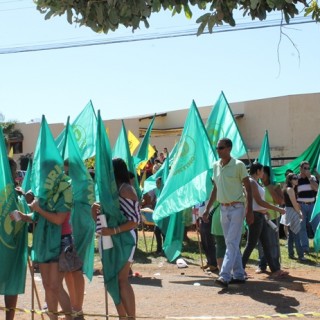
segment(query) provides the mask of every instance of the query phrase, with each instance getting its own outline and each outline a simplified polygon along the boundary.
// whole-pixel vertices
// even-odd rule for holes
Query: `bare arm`
[[[287,193],[294,208],[299,214],[300,212],[301,209],[299,204],[296,199],[295,193],[293,189],[293,188],[288,187],[287,189]]]
[[[111,228],[113,227],[103,227],[101,230],[101,234],[104,236],[114,235],[123,232],[128,231],[134,229],[138,226],[138,222],[137,222],[129,220],[123,224],[117,227]],[[130,199],[137,202],[138,200],[137,194],[132,186],[128,184],[127,184],[122,187],[120,192],[120,196],[124,198]]]
[[[210,210],[212,206],[216,199],[217,188],[215,183],[213,180],[213,187],[209,200],[203,213],[203,214],[202,218],[204,222],[208,222],[209,220],[208,218]]]
[[[39,214],[50,222],[57,225],[61,225],[65,220],[68,214],[68,212],[59,212],[55,213],[47,211],[41,208],[38,202],[38,200],[34,200],[29,206],[31,210],[39,213]]]
[[[284,204],[284,200],[283,193],[279,185],[274,185],[270,184],[265,188],[267,188],[273,199],[275,203],[279,204],[277,205],[282,205]]]
[[[274,210],[280,213],[280,214],[284,214],[285,212],[285,210],[279,207],[273,205],[267,202],[261,198],[258,188],[257,184],[253,181],[250,181],[251,186],[252,190],[253,197],[256,202],[259,206],[264,207],[264,208]]]

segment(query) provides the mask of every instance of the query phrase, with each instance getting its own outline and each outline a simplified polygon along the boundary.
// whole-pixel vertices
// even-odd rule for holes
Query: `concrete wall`
[[[244,114],[244,116],[237,119],[239,129],[248,147],[250,157],[254,159],[258,155],[261,144],[266,130],[268,130],[272,157],[295,157],[302,153],[313,141],[320,133],[320,93],[296,95],[250,101],[231,103],[230,106],[234,114]],[[155,120],[154,129],[165,129],[182,128],[190,108],[159,114]],[[28,124],[24,123],[20,123],[15,126],[20,129],[24,136],[24,141],[23,146],[24,154],[33,152],[34,150],[39,131],[39,123]],[[134,118],[125,118],[124,122],[127,130],[131,130],[136,137],[139,137],[139,128],[148,128],[151,118],[154,114],[150,114]],[[156,146],[160,153],[165,146],[170,150],[181,137],[177,134],[165,136],[156,136],[152,133],[151,144]],[[111,144],[113,146],[120,132],[121,124],[121,120],[107,120],[105,123],[108,130]],[[208,106],[198,108],[204,123],[206,122],[213,106]],[[62,130],[65,124],[60,123],[49,125],[55,138]],[[284,161],[280,161],[276,164],[283,165]],[[21,155],[14,155],[16,160]]]

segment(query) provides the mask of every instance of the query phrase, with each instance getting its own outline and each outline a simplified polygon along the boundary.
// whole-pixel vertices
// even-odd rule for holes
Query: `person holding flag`
[[[140,207],[138,198],[135,190],[130,183],[129,171],[128,171],[127,166],[124,160],[120,158],[116,158],[112,160],[115,180],[119,194],[120,210],[125,217],[127,221],[116,227],[101,227],[101,236],[112,236],[129,231],[136,243],[136,236],[135,229],[138,225],[140,221]],[[118,274],[118,282],[120,290],[120,303],[115,305],[120,319],[125,319],[129,318],[134,320],[136,315],[135,298],[134,292],[129,280],[129,272],[136,246],[132,246],[131,253],[127,262]],[[95,221],[100,213],[101,209],[100,203],[94,203],[92,207],[92,214]]]
[[[70,219],[72,200],[72,191],[69,179],[58,166],[54,166],[50,173],[50,177],[57,176],[51,197],[44,203],[44,199],[35,198],[29,206],[33,214],[24,214],[20,212],[20,216],[23,221],[28,222],[37,221],[37,225],[34,232],[33,251],[33,256],[35,260],[39,265],[42,281],[45,291],[45,296],[48,309],[48,314],[51,320],[58,320],[58,302],[59,302],[67,320],[72,320],[72,310],[69,297],[63,286],[64,272],[60,272],[58,264],[60,253],[68,246],[72,243],[72,229],[69,221]],[[49,162],[47,165],[52,166]]]
[[[3,179],[8,178],[10,183],[5,186],[6,190],[0,191],[2,200],[0,214],[1,218],[0,227],[1,227],[0,234],[1,239],[0,244],[0,253],[1,259],[6,259],[5,263],[1,260],[0,279],[0,294],[4,296],[6,311],[6,320],[13,320],[15,315],[15,310],[18,298],[18,294],[24,293],[26,275],[27,253],[27,230],[26,225],[17,218],[14,218],[14,213],[9,211],[13,209],[10,205],[10,203],[18,205],[19,201],[18,196],[18,188],[14,189],[14,179],[16,175],[17,165],[14,159],[5,157],[2,156],[1,175]],[[5,191],[5,197],[1,194]]]

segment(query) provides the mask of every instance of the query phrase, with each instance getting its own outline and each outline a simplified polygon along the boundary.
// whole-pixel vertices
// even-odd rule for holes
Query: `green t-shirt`
[[[221,203],[241,202],[245,202],[245,198],[243,190],[242,180],[246,177],[248,177],[248,173],[244,164],[242,161],[232,158],[228,164],[222,167],[220,160],[214,163],[213,170],[213,178],[217,187],[217,196],[216,200]]]

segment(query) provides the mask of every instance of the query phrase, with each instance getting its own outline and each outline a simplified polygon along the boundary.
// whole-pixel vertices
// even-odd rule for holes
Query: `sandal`
[[[272,273],[271,276],[273,278],[278,279],[287,277],[289,274],[289,272],[281,270],[279,270],[277,271]]]

